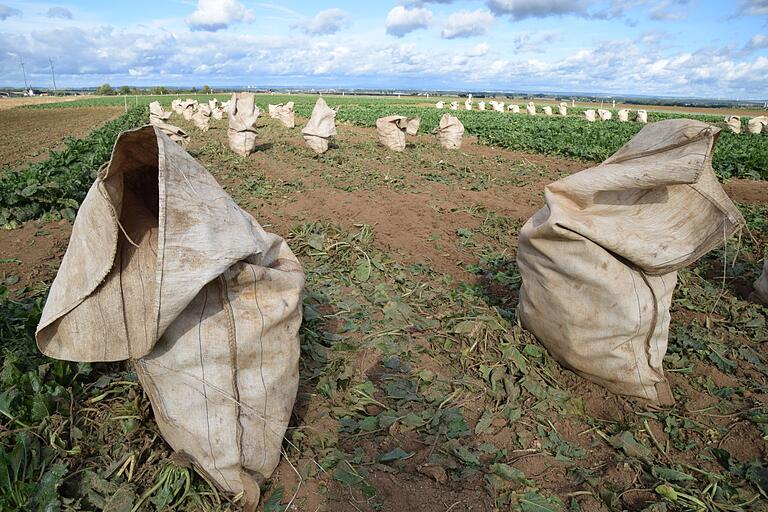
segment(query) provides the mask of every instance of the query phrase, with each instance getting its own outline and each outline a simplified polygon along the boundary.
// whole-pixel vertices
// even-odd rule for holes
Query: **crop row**
[[[0,178],[0,228],[11,228],[19,226],[22,222],[48,215],[73,219],[76,211],[93,181],[100,166],[109,160],[115,140],[121,132],[146,124],[148,113],[146,107],[134,107],[121,116],[97,129],[83,139],[68,139],[64,150],[51,152],[49,158],[42,162],[32,164],[26,168],[5,173]]]

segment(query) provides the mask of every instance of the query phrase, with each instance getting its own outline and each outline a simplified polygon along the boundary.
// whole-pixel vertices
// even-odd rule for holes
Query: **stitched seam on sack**
[[[157,140],[158,156],[158,199],[162,206],[159,210],[159,215],[162,219],[162,223],[158,219],[158,229],[162,229],[162,249],[158,251],[159,263],[156,268],[157,291],[156,298],[156,321],[154,338],[159,340],[160,334],[160,323],[162,299],[162,290],[164,279],[164,266],[167,231],[167,223],[168,217],[167,212],[168,204],[166,198],[166,193],[167,165],[165,147],[158,141],[162,138],[157,137],[157,128],[154,128]]]
[[[266,465],[267,429],[267,425],[266,421],[267,417],[267,412],[268,394],[263,372],[263,357],[264,353],[263,346],[263,340],[265,321],[263,312],[258,302],[257,293],[257,277],[253,266],[248,265],[253,275],[254,299],[261,318],[261,325],[259,337],[260,354],[259,367],[259,374],[264,391],[264,406],[263,415],[264,427],[262,431],[264,449],[262,452],[262,469]]]
[[[226,314],[228,328],[227,331],[227,340],[230,356],[230,362],[232,369],[231,379],[232,381],[232,389],[235,406],[236,445],[238,450],[239,462],[240,466],[244,467],[243,460],[242,439],[243,431],[240,419],[241,412],[239,391],[237,377],[237,336],[234,316],[231,304],[229,300],[229,293],[227,280],[224,275],[219,277],[221,285],[221,294],[222,304]],[[229,268],[224,274],[230,271]]]
[[[200,365],[201,374],[202,392],[205,403],[205,408],[206,426],[207,430],[206,435],[210,451],[213,467],[219,474],[227,485],[227,487],[231,487],[226,477],[222,472],[217,465],[216,459],[210,435],[211,431],[209,409],[209,404],[206,386],[205,368],[203,355],[202,334],[202,323],[207,305],[208,297],[208,287],[203,288],[204,294],[203,304],[198,322],[198,345]]]
[[[120,293],[121,297],[123,325],[126,338],[127,348],[129,357],[133,356],[131,348],[130,339],[128,331],[128,326],[127,313],[125,303],[125,297],[123,285],[123,278],[124,262],[122,246],[119,255],[119,264],[120,268],[118,274]],[[107,358],[106,344],[105,343],[104,360],[108,359]]]
[[[640,270],[640,275],[647,286],[653,299],[653,309],[652,324],[646,337],[645,344],[644,344],[649,363],[648,365],[650,370],[660,378],[662,382],[666,381],[663,375],[659,375],[656,371],[650,364],[650,345],[657,326],[658,318],[658,300],[655,291],[648,280],[646,275]]]
[[[629,268],[630,276],[632,280],[633,288],[637,305],[637,309],[638,321],[636,331],[632,338],[633,338],[639,334],[642,323],[642,313],[640,303],[639,293],[638,293],[633,269]],[[634,359],[637,376],[646,399],[651,400],[646,391],[646,384],[642,377],[642,372],[640,371],[638,358],[634,347],[634,343],[630,342],[631,351]]]
[[[629,156],[612,160],[610,159],[603,163],[609,165],[622,163],[637,159],[655,155],[662,152],[678,148],[700,141],[710,134],[710,127],[708,126],[702,129],[696,136],[674,144],[648,150]]]

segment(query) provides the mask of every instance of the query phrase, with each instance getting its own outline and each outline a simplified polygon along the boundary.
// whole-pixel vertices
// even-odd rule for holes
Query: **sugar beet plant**
[[[77,209],[93,181],[100,166],[109,160],[114,143],[118,135],[122,132],[145,124],[147,119],[147,108],[141,106],[128,110],[125,114],[95,130],[84,139],[67,139],[66,149],[59,151],[52,151],[48,160],[32,164],[27,168],[9,172],[0,177],[0,228],[13,228],[28,220],[36,219],[47,215],[53,218],[61,217],[73,219]]]

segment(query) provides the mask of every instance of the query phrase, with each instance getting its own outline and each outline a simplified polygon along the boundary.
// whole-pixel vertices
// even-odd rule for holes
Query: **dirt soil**
[[[543,205],[543,189],[548,183],[591,166],[586,163],[522,153],[480,145],[468,137],[460,151],[445,151],[429,136],[409,137],[405,153],[395,153],[377,145],[374,130],[341,124],[335,148],[318,157],[306,147],[298,129],[287,130],[268,118],[258,119],[259,150],[247,159],[236,157],[226,147],[226,120],[216,121],[205,135],[175,115],[172,121],[191,133],[190,153],[201,161],[245,210],[249,211],[266,229],[287,238],[297,224],[322,220],[352,231],[367,223],[375,232],[374,246],[401,265],[419,264],[447,277],[445,292],[482,283],[482,278],[466,269],[479,262],[476,245],[497,237],[513,251],[518,227]],[[484,396],[485,382],[480,382],[471,368],[460,368],[435,341],[413,336],[413,368],[457,384],[449,405],[462,410],[475,445],[498,450],[495,455],[478,452],[483,464],[498,457],[536,483],[539,490],[587,511],[641,510],[659,498],[639,481],[641,470],[636,459],[628,458],[608,444],[606,431],[637,424],[639,407],[633,401],[614,395],[566,370],[547,366],[548,376],[578,396],[584,413],[564,415],[551,410],[548,426],[526,416],[543,404],[530,396],[518,403],[524,418],[508,421],[499,414],[484,431],[476,430],[487,407],[497,407]],[[331,401],[316,391],[317,381],[302,384],[288,437],[293,443],[312,442],[325,446],[356,455],[355,469],[367,471],[366,481],[377,493],[372,499],[362,487],[346,484],[336,471],[321,469],[318,455],[284,457],[272,479],[270,489],[283,487],[292,510],[323,511],[386,511],[455,512],[497,510],[482,472],[462,468],[442,446],[446,435],[426,436],[395,423],[388,428],[353,434],[340,432],[338,420],[347,406],[340,391]],[[65,222],[43,224],[29,223],[21,230],[0,232],[0,279],[13,281],[12,289],[32,288],[51,280],[66,247],[71,227]],[[713,429],[731,429],[719,440],[740,462],[768,454],[757,428],[713,409],[718,402],[699,383],[710,378],[717,387],[736,386],[734,378],[692,361],[689,374],[671,374],[672,386],[688,394],[676,413],[689,416]],[[339,361],[346,376],[356,384],[368,380],[380,389],[401,378],[384,360],[384,353],[368,346]],[[716,471],[717,463],[700,457],[698,450],[672,449],[664,422],[649,417],[645,426],[678,462]],[[730,180],[724,188],[736,202],[767,203],[768,182]],[[317,330],[333,337],[353,320],[338,320],[334,304],[323,304],[320,310],[326,319]],[[575,461],[542,447],[553,438],[565,449],[589,454]],[[409,454],[405,459],[384,464],[376,456],[399,447]],[[481,230],[497,217],[505,220],[510,232]],[[487,300],[515,301],[506,288]],[[363,413],[375,417],[383,408],[368,404]],[[380,394],[375,397],[395,409],[390,397]],[[507,483],[513,496],[523,488]],[[615,499],[614,508],[604,504],[610,494]],[[707,441],[712,429],[695,439]],[[324,369],[317,369],[320,380],[325,378]],[[642,438],[646,446],[653,446],[649,437]],[[348,333],[350,343],[360,339]]]
[[[94,129],[107,121],[115,119],[125,110],[119,107],[80,107],[78,108],[46,109],[0,109],[0,169],[0,173],[7,169],[17,168],[29,163],[45,160],[50,150],[56,150],[64,147],[63,141],[66,137],[81,138],[87,135]],[[5,101],[15,100],[0,100],[0,106]]]

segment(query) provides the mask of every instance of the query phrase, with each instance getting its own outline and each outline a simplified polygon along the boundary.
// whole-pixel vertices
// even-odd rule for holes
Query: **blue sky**
[[[42,88],[51,86],[48,58],[53,60],[59,87],[92,86],[107,82],[113,85],[228,85],[423,88],[581,92],[768,99],[768,0],[499,0],[287,1],[271,3],[246,0],[192,0],[111,2],[80,0],[54,2],[0,0],[0,87],[24,84],[18,59],[23,58],[31,84]]]

